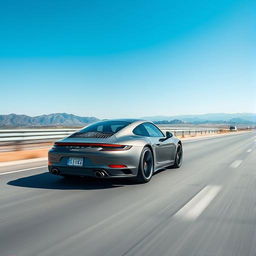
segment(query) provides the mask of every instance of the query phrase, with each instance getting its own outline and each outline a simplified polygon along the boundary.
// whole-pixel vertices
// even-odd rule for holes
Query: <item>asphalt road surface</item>
[[[179,169],[167,169],[154,175],[150,183],[141,185],[135,185],[128,181],[112,181],[77,179],[69,181],[59,177],[49,174],[46,167],[35,168],[35,163],[31,166],[1,167],[0,174],[0,256],[72,256],[102,255],[106,256],[137,255],[146,256],[150,255],[213,256],[219,255],[228,256],[239,256],[256,255],[256,132],[251,132],[219,137],[188,141],[184,142],[184,159],[183,166]],[[44,163],[37,163],[37,166],[44,166]]]

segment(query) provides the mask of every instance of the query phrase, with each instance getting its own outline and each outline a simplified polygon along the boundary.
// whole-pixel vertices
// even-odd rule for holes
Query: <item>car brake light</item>
[[[107,165],[111,168],[125,168],[128,166],[124,165]]]
[[[112,150],[116,151],[127,150],[131,148],[132,146],[123,145],[115,144],[96,143],[89,143],[71,142],[55,142],[54,146],[67,146],[84,147],[89,147],[102,148],[99,150],[104,151],[112,151]]]

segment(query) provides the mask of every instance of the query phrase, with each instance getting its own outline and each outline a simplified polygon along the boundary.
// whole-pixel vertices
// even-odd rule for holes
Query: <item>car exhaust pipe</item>
[[[57,168],[53,168],[51,171],[51,173],[55,175],[59,175],[60,172]]]
[[[95,172],[95,176],[99,178],[102,178],[107,176],[106,172],[101,170],[99,170]]]
[[[100,171],[96,171],[95,174],[95,176],[99,178],[103,177],[102,172]]]

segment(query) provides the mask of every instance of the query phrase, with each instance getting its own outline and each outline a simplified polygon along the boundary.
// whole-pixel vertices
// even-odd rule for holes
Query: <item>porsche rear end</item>
[[[135,177],[137,174],[141,148],[137,146],[125,145],[110,143],[112,144],[104,143],[71,142],[73,141],[66,142],[65,141],[56,142],[48,154],[48,168],[50,173],[57,175],[64,175],[83,176],[103,178],[110,178]]]

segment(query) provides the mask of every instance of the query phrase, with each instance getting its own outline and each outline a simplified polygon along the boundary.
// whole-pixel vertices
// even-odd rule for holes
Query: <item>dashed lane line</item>
[[[203,189],[197,194],[184,206],[174,215],[174,218],[189,220],[196,220],[208,206],[211,202],[217,195],[220,192],[221,188],[220,186],[214,186],[211,185],[207,186]]]
[[[232,168],[236,168],[240,166],[242,162],[242,160],[236,160],[232,163],[231,163],[230,167]]]

